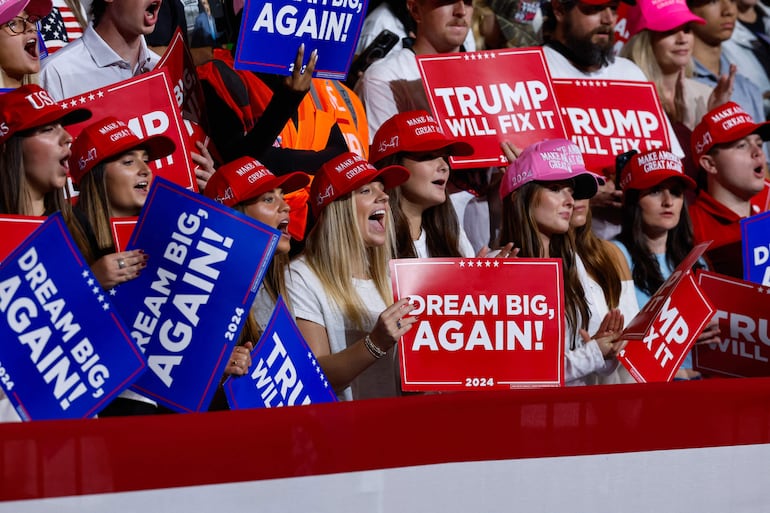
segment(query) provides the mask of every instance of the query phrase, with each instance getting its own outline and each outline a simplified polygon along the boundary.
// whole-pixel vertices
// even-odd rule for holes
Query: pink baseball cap
[[[174,152],[176,148],[175,143],[169,138],[163,135],[156,135],[141,139],[123,122],[114,117],[107,117],[84,128],[72,144],[69,162],[69,169],[72,180],[77,185],[84,176],[98,164],[112,157],[118,156],[135,148],[142,148],[146,150],[151,161],[164,157]]]
[[[0,0],[0,25],[5,24],[13,18],[19,15],[22,11],[26,10],[28,16],[37,16],[42,18],[48,15],[52,9],[52,4],[51,0]]]
[[[705,20],[692,13],[688,7],[685,0],[639,0],[636,6],[630,8],[627,15],[629,35],[632,36],[644,30],[659,32],[666,32],[689,23],[705,24]]]
[[[4,143],[16,133],[57,122],[64,126],[81,122],[91,117],[91,112],[86,109],[77,109],[67,110],[51,98],[47,91],[35,84],[29,84],[0,95],[0,144]]]
[[[220,167],[210,178],[205,188],[204,195],[230,207],[257,197],[265,193],[281,187],[284,193],[289,193],[305,187],[310,181],[310,177],[302,172],[295,172],[280,176],[276,176],[257,160],[251,157],[245,156]]]
[[[670,151],[664,150],[655,150],[634,155],[624,167],[621,172],[620,187],[624,190],[630,189],[639,190],[651,188],[670,178],[679,178],[688,189],[696,189],[696,183],[688,176],[684,172],[682,160]]]
[[[377,179],[382,179],[386,190],[391,189],[407,181],[409,177],[409,171],[401,165],[387,166],[379,170],[357,154],[349,152],[340,155],[327,162],[316,172],[311,187],[310,196],[311,206],[314,215],[318,216],[327,205],[360,187]]]
[[[730,143],[752,134],[757,134],[765,141],[770,140],[770,122],[755,123],[750,114],[746,113],[736,102],[727,102],[704,115],[693,131],[691,139],[693,158],[696,163],[716,144]]]
[[[573,199],[585,199],[593,197],[599,188],[594,174],[586,170],[580,149],[573,143],[564,139],[550,139],[533,144],[524,149],[517,159],[511,163],[502,179],[500,190],[500,195],[503,199],[525,184],[531,182],[552,182],[569,180],[574,182],[573,191]]]
[[[417,153],[430,152],[447,148],[452,156],[467,156],[473,154],[473,149],[471,145],[458,139],[445,135],[440,126],[429,113],[423,110],[416,110],[400,113],[395,115],[383,123],[377,131],[370,147],[370,161],[375,164],[388,156],[402,152],[408,152]]]

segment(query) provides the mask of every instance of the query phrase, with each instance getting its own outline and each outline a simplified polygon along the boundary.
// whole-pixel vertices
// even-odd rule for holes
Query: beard
[[[581,69],[587,69],[595,67],[604,67],[614,62],[614,43],[615,39],[612,27],[600,27],[583,36],[579,36],[575,34],[571,23],[568,20],[565,25],[565,46],[570,50],[572,59],[575,66]],[[609,35],[606,43],[599,44],[592,41],[592,37],[599,33],[604,33]]]

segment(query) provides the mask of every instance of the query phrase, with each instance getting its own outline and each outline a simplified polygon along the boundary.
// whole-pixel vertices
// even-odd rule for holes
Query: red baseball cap
[[[531,145],[524,149],[517,159],[510,164],[502,179],[500,187],[500,195],[503,199],[525,184],[531,182],[554,182],[570,180],[574,181],[573,194],[574,199],[585,199],[593,197],[597,193],[598,187],[596,175],[586,170],[580,149],[573,142],[563,139],[553,139],[539,142]]]
[[[690,189],[696,189],[696,183],[688,176],[684,172],[682,160],[670,151],[664,150],[655,150],[634,155],[624,167],[621,173],[620,186],[623,190],[630,189],[641,190],[651,188],[670,178],[678,178]]]
[[[20,14],[21,12],[26,10],[28,16],[32,16],[45,17],[52,11],[52,0],[0,0],[0,24],[1,26]]]
[[[735,102],[728,102],[706,113],[693,131],[691,139],[691,144],[694,161],[698,163],[701,157],[707,153],[714,145],[734,142],[751,134],[757,134],[765,141],[770,140],[770,122],[755,123],[751,116],[747,113]]]
[[[84,121],[91,117],[91,112],[86,109],[65,110],[65,106],[59,104],[51,98],[47,91],[34,84],[22,86],[7,93],[0,95],[0,144],[4,143],[16,133],[57,122],[63,125],[68,125]]]
[[[401,165],[387,166],[378,170],[362,157],[354,153],[348,152],[340,155],[325,163],[315,174],[310,193],[311,207],[315,216],[318,216],[323,209],[332,202],[353,191],[359,187],[380,178],[383,182],[386,190],[391,189],[407,181],[409,177],[409,171]]]
[[[310,176],[302,172],[295,172],[280,176],[276,176],[257,160],[251,157],[245,156],[220,167],[208,181],[204,193],[208,197],[227,206],[232,206],[257,197],[281,186],[285,194],[304,188],[310,181]]]
[[[423,110],[416,110],[400,113],[395,115],[383,123],[377,131],[370,147],[370,161],[375,164],[388,156],[402,152],[422,153],[448,148],[452,156],[467,156],[473,154],[473,149],[470,144],[448,136],[443,133],[440,126],[429,113]]]
[[[83,177],[98,164],[112,157],[118,156],[126,152],[139,147],[146,150],[151,161],[167,156],[174,152],[176,148],[175,143],[169,138],[163,135],[155,135],[141,139],[123,122],[114,117],[107,117],[84,128],[71,147],[71,154],[69,162],[69,169],[73,182],[77,185]]]

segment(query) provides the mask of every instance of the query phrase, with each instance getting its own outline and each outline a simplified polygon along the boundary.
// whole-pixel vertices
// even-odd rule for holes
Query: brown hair
[[[538,203],[540,194],[544,187],[535,181],[524,185],[503,199],[503,222],[499,240],[513,243],[519,250],[519,256],[529,258],[544,258],[545,250],[540,240],[536,223],[531,213],[532,207]],[[577,273],[575,262],[576,249],[573,238],[569,233],[552,235],[550,242],[549,252],[550,258],[561,258],[564,284],[565,308],[565,315],[572,332],[577,334],[578,330],[587,328],[590,314],[584,291]],[[570,342],[570,348],[575,349],[574,337]]]

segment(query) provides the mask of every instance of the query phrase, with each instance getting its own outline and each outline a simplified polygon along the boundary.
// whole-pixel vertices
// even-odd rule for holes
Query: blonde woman
[[[331,384],[342,400],[399,395],[394,346],[399,338],[411,328],[416,320],[408,314],[413,310],[406,298],[393,303],[387,264],[394,252],[393,224],[386,192],[406,181],[410,173],[401,166],[391,166],[378,170],[356,154],[345,153],[324,164],[316,174],[311,188],[310,201],[317,222],[308,236],[304,252],[289,267],[286,284],[299,329],[313,351]]]
[[[691,12],[683,0],[676,0],[663,4],[649,0],[639,0],[636,6],[630,7],[628,26],[631,37],[621,51],[621,55],[635,62],[643,71],[649,80],[655,84],[663,108],[673,125],[681,124],[691,131],[706,112],[730,99],[730,94],[736,70],[732,66],[729,76],[722,77],[713,92],[709,86],[692,79],[693,71],[692,57],[694,42],[692,24],[704,24],[704,20]],[[681,147],[689,148],[689,140],[685,140]]]

